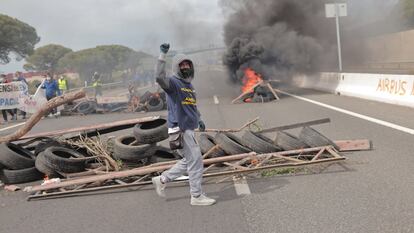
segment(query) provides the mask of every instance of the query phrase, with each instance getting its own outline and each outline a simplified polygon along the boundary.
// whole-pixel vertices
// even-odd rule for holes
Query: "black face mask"
[[[193,69],[189,68],[185,68],[180,70],[182,75],[184,79],[192,78],[194,74],[194,73]]]

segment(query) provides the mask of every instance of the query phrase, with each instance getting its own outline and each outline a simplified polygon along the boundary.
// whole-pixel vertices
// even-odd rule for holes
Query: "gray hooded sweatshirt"
[[[169,128],[179,127],[181,131],[198,129],[199,114],[196,103],[196,96],[195,91],[191,83],[194,77],[184,79],[179,69],[179,65],[182,61],[186,60],[190,62],[193,69],[194,69],[192,61],[185,54],[179,54],[174,57],[172,66],[173,74],[171,77],[166,77],[165,66],[165,60],[161,55],[158,61],[156,73],[156,81],[167,94],[168,116],[168,122]]]

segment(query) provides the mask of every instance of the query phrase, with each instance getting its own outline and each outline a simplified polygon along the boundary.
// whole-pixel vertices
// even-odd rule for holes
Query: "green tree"
[[[112,72],[118,70],[122,70],[130,68],[134,68],[139,65],[140,59],[148,55],[144,53],[137,52],[127,47],[119,45],[104,45],[96,47],[68,53],[59,60],[59,68],[65,70],[72,70],[78,72],[80,76],[83,80],[89,80],[92,75],[95,71],[101,74],[105,74],[110,77],[112,76]]]
[[[24,65],[24,69],[28,70],[32,70],[39,71],[49,70],[53,72],[57,69],[59,59],[63,57],[66,53],[72,52],[72,50],[63,46],[54,44],[49,44],[35,49],[34,53],[26,59],[27,63]]]
[[[10,53],[13,53],[19,57],[24,58],[33,53],[35,44],[37,44],[40,39],[37,34],[35,28],[29,25],[14,18],[10,17],[6,15],[0,14],[0,63],[5,64],[9,63],[11,59],[9,56]]]
[[[401,10],[402,10],[402,15],[403,13],[404,18],[410,22],[410,21],[414,20],[414,1],[412,0],[400,0],[398,5]]]

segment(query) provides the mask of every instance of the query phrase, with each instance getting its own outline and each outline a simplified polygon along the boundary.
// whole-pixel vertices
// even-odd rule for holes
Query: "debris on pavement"
[[[13,192],[17,191],[21,189],[19,186],[13,185],[6,185],[5,187],[4,185],[4,190]]]
[[[244,72],[244,76],[242,82],[243,84],[241,90],[243,93],[232,101],[233,104],[237,102],[237,101],[241,101],[245,103],[261,103],[268,102],[280,99],[270,83],[271,81],[267,80],[263,80],[260,74],[256,73],[252,68],[247,68]]]
[[[165,110],[167,107],[166,100],[166,96],[165,92],[161,91],[149,92],[151,91],[147,91],[141,95],[139,95],[135,92],[131,92],[129,98],[125,96],[105,97],[98,97],[95,99],[83,99],[77,102],[72,102],[65,105],[61,111],[61,115],[87,115],[96,113],[100,114],[116,112],[153,112]]]
[[[177,152],[161,145],[168,137],[167,119],[159,116],[154,116],[60,130],[23,136],[38,121],[32,120],[30,127],[25,130],[18,130],[19,134],[15,134],[0,138],[4,143],[0,143],[0,180],[7,185],[8,190],[16,190],[20,187],[9,185],[44,180],[40,185],[26,187],[24,190],[31,193],[28,199],[38,199],[78,195],[82,193],[150,184],[152,176],[156,175],[173,166],[181,157]],[[333,141],[310,126],[331,122],[328,118],[259,130],[256,122],[260,119],[256,117],[239,128],[233,129],[207,129],[198,136],[205,166],[204,177],[226,176],[226,178],[245,173],[252,173],[275,168],[289,168],[341,161],[345,159],[339,152],[372,149],[370,140],[351,140]],[[165,101],[161,95],[148,92],[142,102],[158,107]],[[82,97],[82,93],[74,93],[50,104],[39,112],[43,114],[49,107]],[[107,138],[102,136],[117,131],[133,128],[130,133]],[[84,104],[81,111],[85,111],[96,105],[90,103]],[[297,136],[287,131],[291,129],[302,129]],[[31,118],[36,119],[40,113],[35,113]],[[275,137],[269,137],[272,132]],[[77,108],[83,104],[76,104]]]
[[[83,193],[151,184],[151,177],[160,173],[174,165],[181,158],[179,154],[159,144],[168,138],[166,119],[157,116],[97,125],[74,129],[49,132],[35,135],[27,135],[25,139],[32,139],[27,142],[13,145],[20,146],[22,151],[31,149],[36,151],[26,155],[27,167],[34,167],[38,173],[47,175],[51,181],[25,189],[31,194],[27,200],[81,195]],[[199,135],[199,142],[205,166],[204,177],[230,177],[241,174],[259,172],[269,169],[298,167],[324,163],[334,163],[345,159],[341,152],[361,149],[368,150],[372,148],[369,140],[351,140],[333,141],[310,126],[331,122],[328,118],[259,130],[252,126],[260,119],[256,118],[236,129],[208,129]],[[102,139],[103,135],[122,129],[132,128],[131,133],[112,137],[109,142]],[[286,130],[302,128],[298,135],[294,135]],[[276,137],[272,138],[268,133],[274,133]],[[38,144],[30,146],[28,142]]]

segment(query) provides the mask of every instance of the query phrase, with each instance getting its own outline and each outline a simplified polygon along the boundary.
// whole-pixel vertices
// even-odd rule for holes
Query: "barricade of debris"
[[[98,97],[95,99],[86,98],[81,100],[69,103],[64,105],[61,111],[61,115],[85,115],[97,113],[126,112],[153,112],[165,110],[167,108],[166,99],[166,94],[162,91],[157,91],[153,92],[147,91],[141,95],[133,94],[128,97],[127,96],[115,97]]]
[[[34,134],[24,136],[45,112],[57,105],[83,97],[79,94],[50,100],[43,110],[33,115],[26,126],[11,135],[0,138],[0,178],[4,184],[15,184],[43,180],[42,185],[30,186],[24,189],[31,193],[27,200],[71,196],[111,189],[151,184],[152,177],[173,166],[180,157],[178,153],[164,146],[164,140],[168,139],[167,121],[162,117],[157,116],[126,120],[102,124]],[[372,146],[369,140],[332,141],[310,126],[331,122],[329,118],[260,130],[252,130],[259,118],[255,118],[238,129],[207,129],[205,133],[199,134],[199,143],[205,166],[204,177],[225,176],[226,179],[236,174],[251,173],[275,168],[304,166],[325,163],[332,163],[346,159],[340,153],[345,151],[370,150]],[[104,135],[117,131],[133,128],[129,133],[115,137],[105,137]],[[295,136],[286,130],[301,128],[301,132]],[[271,138],[269,134],[275,134],[276,138]]]

